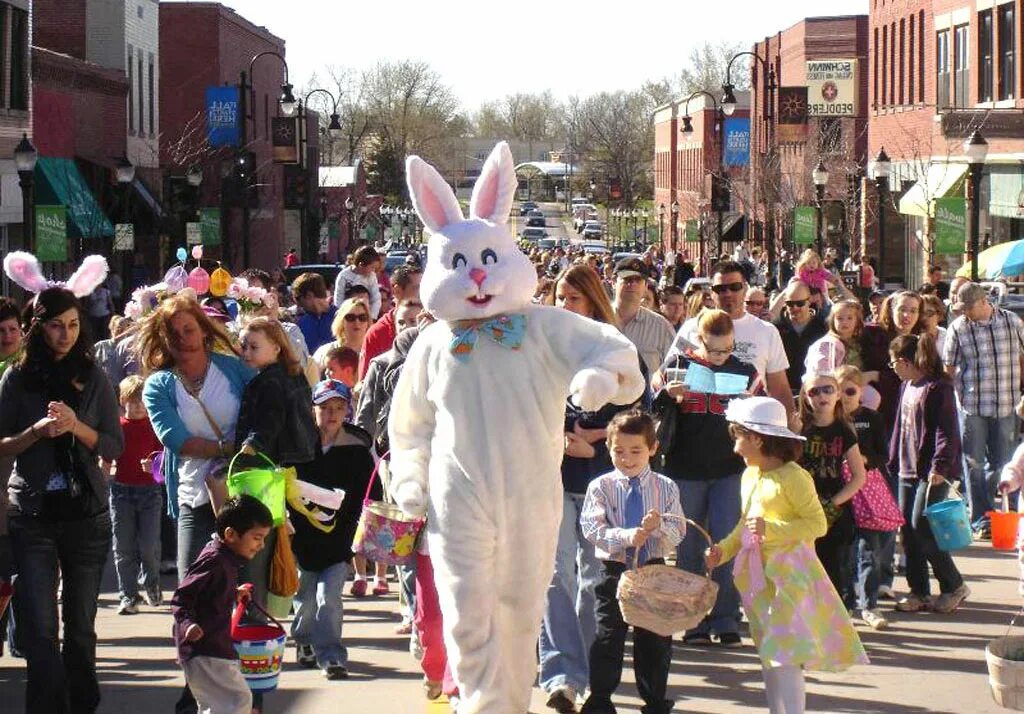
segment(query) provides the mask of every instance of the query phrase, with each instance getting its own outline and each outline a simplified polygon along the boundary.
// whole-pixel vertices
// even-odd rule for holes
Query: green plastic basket
[[[235,463],[241,453],[234,455],[229,465],[227,480],[227,489],[230,496],[249,495],[259,499],[271,512],[276,527],[282,525],[286,518],[286,470],[277,466],[264,453],[257,454],[268,463],[269,468],[251,468],[244,471],[234,471]]]

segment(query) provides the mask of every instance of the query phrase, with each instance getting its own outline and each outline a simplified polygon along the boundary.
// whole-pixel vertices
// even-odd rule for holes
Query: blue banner
[[[745,167],[749,165],[750,145],[750,118],[736,118],[725,118],[725,150],[724,159],[726,167]]]
[[[240,140],[239,123],[239,92],[236,86],[219,86],[206,88],[205,101],[207,121],[207,138],[211,147],[233,147],[238,146]]]

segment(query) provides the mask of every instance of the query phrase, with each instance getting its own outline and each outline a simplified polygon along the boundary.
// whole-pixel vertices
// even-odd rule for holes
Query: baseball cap
[[[978,284],[969,282],[962,285],[957,292],[953,307],[955,310],[960,311],[967,309],[972,305],[980,300],[987,299],[988,294],[985,288]]]
[[[327,379],[317,383],[313,388],[312,399],[314,405],[319,405],[333,398],[339,398],[349,402],[351,401],[351,392],[348,386],[337,380],[331,379]]]
[[[646,265],[639,258],[624,258],[615,265],[614,272],[614,276],[623,278],[634,277],[641,277],[646,278],[648,274]]]

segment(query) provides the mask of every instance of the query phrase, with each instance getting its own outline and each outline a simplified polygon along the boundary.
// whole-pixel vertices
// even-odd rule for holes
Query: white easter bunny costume
[[[586,410],[635,401],[645,388],[635,348],[617,329],[556,308],[530,304],[537,282],[535,269],[515,244],[506,224],[516,187],[513,159],[506,143],[498,143],[488,159],[472,194],[469,219],[464,219],[455,196],[439,174],[417,156],[407,159],[407,180],[416,212],[432,234],[420,292],[424,305],[439,321],[421,332],[408,357],[396,388],[390,415],[391,491],[401,509],[413,515],[427,514],[427,536],[442,614],[449,663],[460,690],[459,714],[522,714],[527,711],[536,669],[535,651],[546,589],[551,580],[562,507],[561,465],[565,398],[572,393]]]

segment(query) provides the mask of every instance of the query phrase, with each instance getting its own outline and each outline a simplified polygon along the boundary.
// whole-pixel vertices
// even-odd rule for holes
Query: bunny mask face
[[[501,141],[494,149],[485,163],[472,194],[469,219],[464,218],[454,193],[436,170],[415,155],[407,159],[407,180],[413,204],[420,219],[432,233],[420,291],[423,307],[440,320],[450,321],[480,319],[521,309],[530,303],[537,287],[536,271],[527,257],[520,251],[507,227],[507,221],[517,186],[512,156],[507,144]]]

